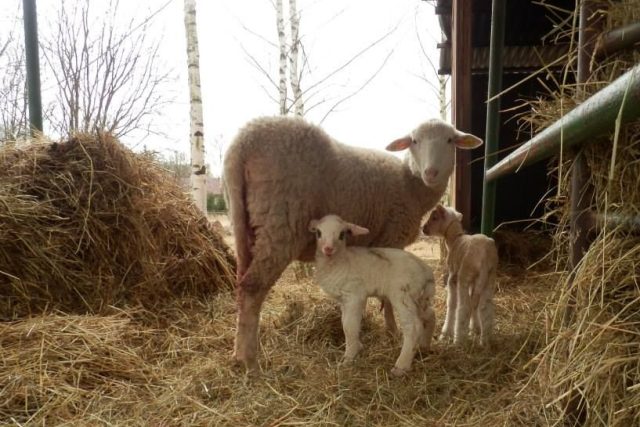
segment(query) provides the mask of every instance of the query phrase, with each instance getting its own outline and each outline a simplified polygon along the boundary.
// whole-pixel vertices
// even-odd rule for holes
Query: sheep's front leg
[[[444,324],[440,338],[441,340],[446,339],[452,339],[454,336],[454,327],[456,320],[456,313],[458,302],[457,276],[450,274],[448,275],[447,292],[447,307]]]
[[[362,347],[359,336],[364,308],[366,303],[366,299],[356,298],[352,298],[343,302],[341,307],[342,313],[342,324],[345,337],[345,352],[343,362],[347,363],[353,361]]]

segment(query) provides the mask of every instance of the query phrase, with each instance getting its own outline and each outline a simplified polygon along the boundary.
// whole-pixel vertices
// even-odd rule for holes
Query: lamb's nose
[[[332,247],[324,247],[323,249],[323,253],[327,256],[331,256],[333,254],[334,250]]]

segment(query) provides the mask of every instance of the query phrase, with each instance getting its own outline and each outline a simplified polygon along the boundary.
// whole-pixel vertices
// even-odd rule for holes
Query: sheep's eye
[[[416,140],[412,138],[411,140],[414,145],[417,145],[417,141]]]
[[[453,142],[453,138],[449,137],[451,138],[448,138],[447,143],[449,143],[449,144]]]
[[[341,231],[339,235],[339,239],[342,240],[344,240],[346,235],[346,232],[345,231]]]
[[[321,237],[321,232],[320,230],[316,230],[316,236],[319,240]]]

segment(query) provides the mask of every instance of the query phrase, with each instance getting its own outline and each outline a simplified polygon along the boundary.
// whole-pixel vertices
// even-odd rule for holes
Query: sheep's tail
[[[252,244],[251,231],[249,224],[249,217],[246,206],[246,193],[245,170],[244,160],[241,155],[241,151],[232,146],[228,151],[224,161],[224,173],[223,186],[224,196],[228,207],[229,217],[233,230],[236,247],[237,261],[237,279],[239,282],[246,272],[252,260],[251,249]]]

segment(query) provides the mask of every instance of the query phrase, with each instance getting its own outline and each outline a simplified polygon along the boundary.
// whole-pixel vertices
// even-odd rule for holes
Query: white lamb
[[[444,237],[448,252],[446,264],[447,268],[447,311],[440,339],[453,338],[454,343],[460,343],[467,339],[469,324],[472,330],[480,335],[480,345],[487,345],[493,329],[494,306],[492,300],[495,288],[495,279],[498,261],[498,255],[494,240],[481,234],[469,235],[464,234],[461,223],[462,215],[454,209],[437,205],[422,228],[426,235]]]
[[[416,351],[419,345],[425,352],[429,349],[435,325],[435,314],[432,307],[432,301],[435,294],[434,276],[431,269],[419,258],[401,249],[389,248],[347,247],[346,242],[347,236],[357,236],[369,233],[368,229],[346,222],[336,215],[328,215],[319,220],[312,220],[309,225],[309,230],[315,233],[317,239],[315,280],[324,291],[340,303],[342,311],[342,321],[346,345],[344,361],[352,361],[362,347],[359,337],[362,316],[368,297],[386,297],[397,314],[403,337],[402,350],[391,372],[395,375],[401,375],[409,370]]]

